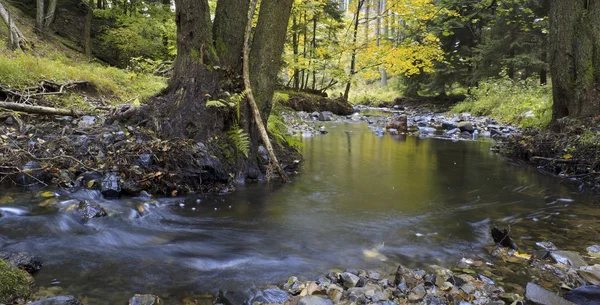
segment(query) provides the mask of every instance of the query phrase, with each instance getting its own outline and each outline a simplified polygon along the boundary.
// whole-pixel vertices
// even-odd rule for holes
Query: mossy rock
[[[33,283],[33,279],[29,274],[22,270],[10,266],[6,261],[0,260],[0,303],[4,303],[9,304],[20,299],[26,299],[30,294],[31,286]]]

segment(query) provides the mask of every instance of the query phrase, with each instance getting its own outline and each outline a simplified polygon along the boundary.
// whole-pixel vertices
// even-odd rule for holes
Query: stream
[[[489,150],[493,143],[482,141],[449,141],[399,136],[374,136],[364,123],[333,122],[325,124],[329,134],[304,139],[303,153],[305,160],[301,174],[285,185],[278,183],[247,185],[230,194],[151,199],[141,198],[103,199],[97,191],[82,190],[73,193],[54,188],[63,209],[40,207],[45,199],[36,194],[42,189],[2,188],[0,195],[0,251],[24,251],[42,258],[45,267],[35,275],[37,287],[50,287],[63,294],[72,294],[92,304],[125,304],[134,293],[152,293],[160,296],[169,304],[181,304],[183,297],[202,293],[281,283],[292,275],[307,279],[315,279],[331,270],[348,268],[373,269],[391,273],[399,263],[414,267],[438,264],[450,267],[464,255],[488,257],[485,247],[494,244],[489,235],[490,226],[510,227],[512,236],[524,251],[531,250],[536,241],[551,239],[560,249],[580,251],[598,241],[600,212],[596,196],[558,178],[540,174],[535,168],[511,163]],[[74,201],[84,199],[101,204],[111,215],[84,222],[65,208]],[[135,208],[144,204],[145,211],[142,216]]]

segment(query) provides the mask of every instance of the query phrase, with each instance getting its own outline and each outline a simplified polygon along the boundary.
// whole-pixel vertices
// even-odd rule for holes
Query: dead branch
[[[583,161],[571,159],[564,159],[550,158],[535,156],[530,158],[531,161],[547,161],[557,163],[573,164],[576,163],[586,163]]]
[[[0,107],[11,110],[30,113],[37,114],[58,115],[73,116],[78,117],[84,114],[78,111],[71,109],[51,108],[53,107],[37,106],[17,103],[9,102],[0,102]]]

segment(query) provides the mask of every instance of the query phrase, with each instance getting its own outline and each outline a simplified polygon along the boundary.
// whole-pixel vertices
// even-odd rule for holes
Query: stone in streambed
[[[129,300],[129,305],[159,305],[163,304],[162,300],[157,296],[148,294],[137,294]]]
[[[89,203],[89,202],[85,200],[81,202],[80,202],[78,207],[77,210],[80,215],[84,221],[90,220],[90,219],[94,218],[98,218],[107,216],[108,214],[104,208],[98,204],[93,203]]]
[[[344,287],[349,288],[351,288],[356,287],[360,279],[358,276],[353,274],[349,272],[345,272],[340,274],[340,279],[341,279],[344,286]]]
[[[586,250],[587,250],[589,255],[598,258],[600,258],[600,245],[592,245],[594,246],[587,247]]]
[[[110,172],[105,174],[102,178],[101,183],[101,192],[104,197],[108,199],[117,198],[120,196],[121,192],[120,180],[118,174],[114,172]]]
[[[333,119],[333,113],[329,111],[324,111],[320,113],[319,112],[318,119],[320,121],[332,121]]]
[[[593,285],[600,285],[600,264],[595,264],[597,265],[589,266],[583,266],[579,268],[578,272],[581,277],[587,282]]]
[[[426,294],[427,293],[423,285],[419,285],[414,288],[411,291],[408,296],[408,299],[413,302],[421,300]]]
[[[307,296],[305,296],[301,298],[297,304],[300,305],[334,305],[333,301],[327,298],[319,296],[311,295]]]
[[[562,298],[556,294],[545,289],[531,282],[526,285],[526,298],[536,303],[544,305],[576,305],[568,300]]]
[[[55,296],[57,297],[53,297],[36,301],[28,304],[29,305],[82,305],[82,304],[78,299],[73,296]]]
[[[462,132],[466,132],[473,133],[475,129],[474,128],[473,124],[470,122],[459,122],[457,126],[460,130]]]
[[[596,305],[600,305],[600,286],[596,285],[591,286],[582,286],[574,289],[568,292],[564,296],[564,298],[576,304]]]
[[[554,251],[550,252],[550,255],[553,260],[557,263],[563,264],[577,268],[581,267],[582,266],[586,266],[587,264],[585,261],[578,253],[570,251],[564,251],[558,250],[560,251]]]

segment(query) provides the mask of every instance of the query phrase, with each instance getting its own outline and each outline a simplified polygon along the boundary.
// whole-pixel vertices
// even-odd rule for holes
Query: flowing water
[[[127,198],[109,201],[92,191],[67,192],[59,189],[59,208],[39,207],[43,200],[36,190],[3,189],[0,198],[0,251],[25,251],[44,259],[44,268],[35,275],[37,286],[55,285],[54,290],[64,294],[72,294],[93,304],[125,304],[134,293],[152,293],[162,296],[170,304],[179,304],[183,297],[204,292],[281,283],[293,274],[309,280],[337,268],[371,268],[391,272],[398,263],[414,266],[436,263],[448,266],[464,255],[485,255],[484,247],[493,244],[488,235],[490,225],[510,226],[517,243],[528,250],[535,241],[545,239],[553,240],[560,248],[581,251],[598,240],[600,208],[594,196],[556,178],[540,174],[533,168],[511,163],[490,151],[491,144],[484,142],[458,142],[397,136],[376,137],[363,123],[328,123],[329,134],[304,140],[303,154],[306,160],[301,174],[285,185],[276,183],[244,186],[232,194],[159,199]],[[67,207],[77,201],[71,199],[86,199],[101,204],[110,212],[111,216],[83,222]],[[135,207],[145,203],[146,211],[142,217]]]

